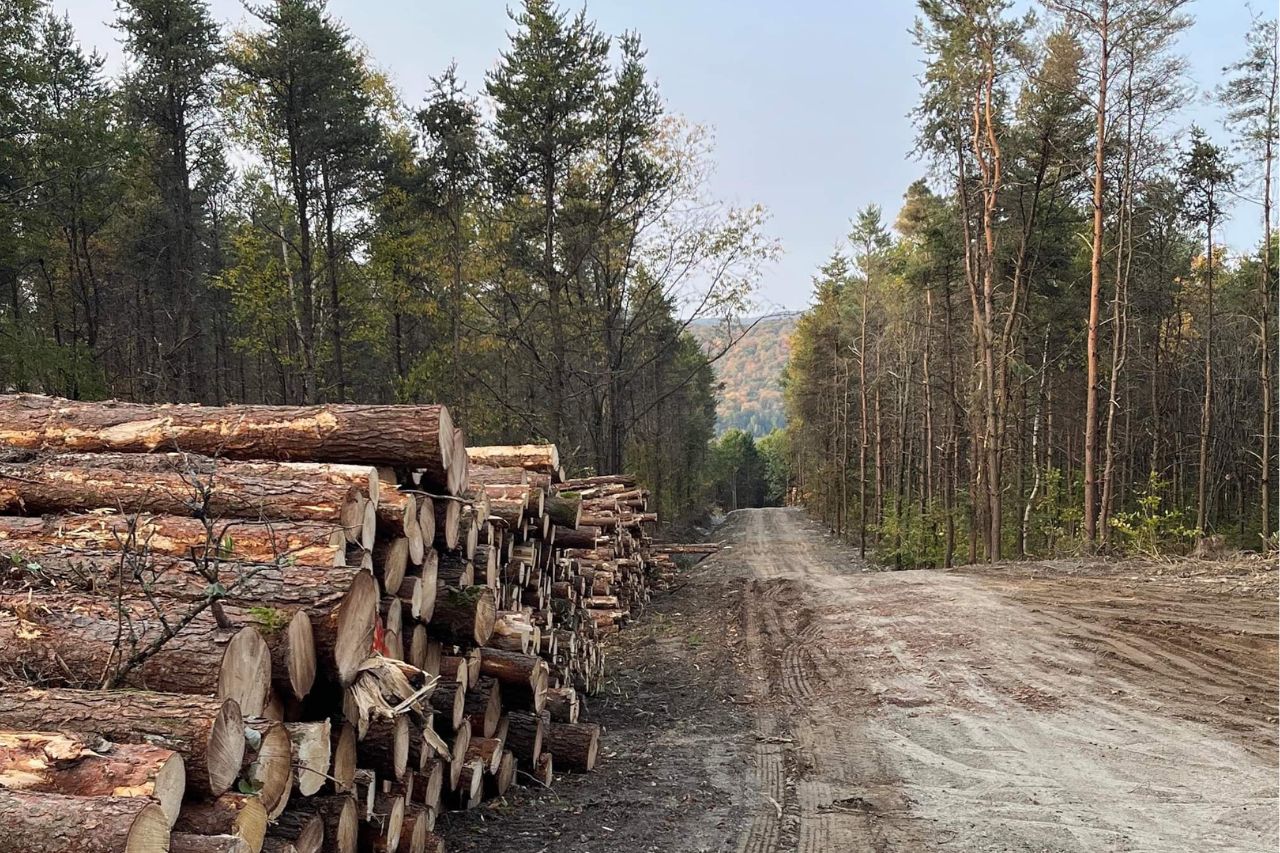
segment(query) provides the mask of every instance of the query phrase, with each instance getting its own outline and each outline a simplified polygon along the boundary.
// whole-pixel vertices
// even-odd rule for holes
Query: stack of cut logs
[[[34,395],[0,396],[0,838],[9,853],[293,853],[443,850],[436,815],[502,795],[517,779],[549,786],[554,770],[589,771],[598,759],[600,728],[579,718],[604,677],[600,642],[648,600],[651,573],[645,491],[626,475],[566,480],[554,445],[467,447],[444,406],[201,407],[75,402]]]

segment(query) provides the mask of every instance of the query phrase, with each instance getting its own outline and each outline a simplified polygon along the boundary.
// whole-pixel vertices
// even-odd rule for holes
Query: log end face
[[[163,762],[155,775],[153,795],[166,815],[170,828],[177,820],[186,788],[186,773],[185,762],[181,755],[175,753]]]
[[[261,716],[267,703],[271,680],[271,655],[269,647],[256,628],[246,626],[235,634],[225,648],[219,673],[217,696],[222,699],[234,699],[239,705],[242,713],[248,716]]]
[[[164,810],[160,805],[152,803],[145,806],[139,811],[130,827],[123,853],[168,853],[170,845],[170,821]]]
[[[206,749],[206,758],[209,791],[216,797],[231,788],[239,774],[242,764],[246,746],[243,723],[243,715],[239,705],[234,699],[227,699],[223,704],[211,727]]]
[[[313,628],[310,618],[305,611],[299,610],[293,617],[287,629],[289,646],[288,667],[289,682],[295,698],[301,701],[309,694],[315,682],[317,670],[316,653]]]

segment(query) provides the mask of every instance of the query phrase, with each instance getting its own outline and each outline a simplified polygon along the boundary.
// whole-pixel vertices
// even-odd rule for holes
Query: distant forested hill
[[[721,388],[717,410],[717,432],[737,427],[760,437],[785,424],[785,417],[780,379],[788,357],[790,339],[796,320],[795,314],[764,317],[714,365]],[[724,345],[726,330],[722,324],[697,323],[690,330],[708,352],[713,355]],[[743,326],[750,326],[752,319],[741,320]],[[738,326],[734,336],[741,334],[742,326]]]

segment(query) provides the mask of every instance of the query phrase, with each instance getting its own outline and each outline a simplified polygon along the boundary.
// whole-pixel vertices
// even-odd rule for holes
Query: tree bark
[[[17,853],[161,853],[168,849],[170,833],[168,819],[159,805],[145,798],[127,797],[72,797],[63,795],[0,790],[0,833],[8,849]],[[92,827],[93,832],[86,832],[85,827]]]
[[[83,797],[102,796],[148,797],[158,801],[171,826],[176,819],[185,793],[186,773],[182,757],[171,749],[147,744],[118,744],[106,741],[95,744],[82,736],[60,733],[0,730],[0,788]]]
[[[147,743],[173,750],[185,758],[188,791],[194,795],[216,796],[226,791],[238,777],[244,752],[245,738],[241,713],[237,703],[204,697],[139,691],[90,691],[30,688],[0,691],[0,724],[6,728],[34,730],[42,727],[96,735],[118,743]]]
[[[152,405],[119,402],[89,403],[28,394],[0,396],[0,444],[34,450],[146,453],[171,450],[197,453],[231,459],[264,459],[384,465],[425,470],[434,482],[445,483],[451,460],[454,427],[446,407],[438,405],[398,406],[360,405],[328,405],[307,407]]]

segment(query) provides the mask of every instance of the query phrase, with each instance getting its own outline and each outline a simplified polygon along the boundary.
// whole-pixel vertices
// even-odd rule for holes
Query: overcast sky
[[[715,191],[737,205],[761,202],[771,211],[770,233],[781,241],[785,255],[767,274],[760,293],[761,309],[803,308],[809,300],[812,273],[842,238],[855,211],[870,202],[880,204],[891,222],[907,186],[924,172],[924,165],[909,158],[914,133],[907,114],[916,102],[920,55],[909,36],[915,5],[907,0],[594,0],[587,8],[605,32],[639,31],[648,49],[650,68],[672,110],[714,129],[717,141]],[[332,11],[366,47],[377,64],[390,73],[410,105],[420,100],[429,79],[453,60],[474,92],[506,43],[510,23],[502,0],[329,0]],[[1203,90],[1216,85],[1222,67],[1240,56],[1251,16],[1247,7],[1236,0],[1200,0],[1189,7],[1198,20],[1179,45],[1190,63],[1192,82]],[[108,56],[109,69],[118,69],[121,51],[109,23],[114,17],[114,0],[53,0],[53,8],[67,10],[82,41]],[[1260,239],[1260,212],[1238,203],[1227,231],[1228,240],[1239,248]],[[247,19],[240,0],[209,0],[217,19],[232,26]],[[1217,110],[1197,100],[1186,112],[1222,139]]]

